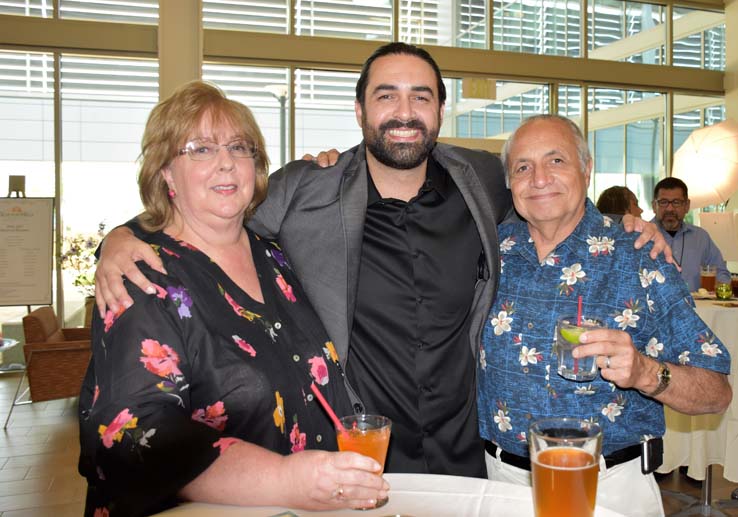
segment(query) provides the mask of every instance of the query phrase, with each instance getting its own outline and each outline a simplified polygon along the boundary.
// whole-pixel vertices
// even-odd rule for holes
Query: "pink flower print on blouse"
[[[151,339],[146,339],[142,341],[142,346],[141,350],[144,356],[139,359],[149,371],[161,377],[167,377],[171,375],[177,376],[181,376],[182,372],[178,369],[179,357],[175,350],[167,345],[161,345],[157,340]]]
[[[118,318],[126,309],[125,307],[121,305],[118,311],[114,313],[113,311],[107,310],[104,317],[104,332],[107,333]]]
[[[286,299],[294,304],[296,302],[296,298],[294,295],[292,286],[287,283],[284,279],[281,274],[276,277],[276,281]]]
[[[99,386],[96,384],[94,388],[93,398],[92,402],[92,406],[94,406],[99,396],[100,392]]]
[[[258,319],[262,317],[258,314],[257,314],[245,309],[241,306],[219,285],[219,290],[221,291],[225,298],[236,314],[252,322]]]
[[[250,344],[237,335],[233,335],[232,338],[237,345],[244,351],[250,355],[251,357],[255,357],[257,351]]]
[[[308,358],[308,362],[311,366],[311,375],[319,385],[326,385],[329,380],[328,371],[326,363],[323,357],[316,356],[309,359]]]
[[[103,507],[104,508],[97,508],[95,509],[93,517],[109,517],[109,511],[107,508]]]
[[[176,258],[181,258],[180,255],[171,250],[163,246],[159,249],[168,255],[172,256]]]
[[[295,422],[292,429],[290,433],[290,440],[292,444],[291,451],[293,453],[299,452],[304,450],[306,446],[306,434],[300,432],[299,427],[297,422]]]
[[[164,288],[158,285],[159,284],[152,283],[156,291],[156,294],[157,298],[164,299],[166,298],[167,292]]]
[[[179,245],[183,247],[184,248],[194,251],[200,251],[199,248],[198,248],[191,244],[185,241],[177,241]]]
[[[225,413],[224,405],[222,401],[219,401],[214,404],[209,406],[205,410],[201,409],[194,410],[191,419],[200,422],[220,431],[224,430],[228,417]]]
[[[177,308],[180,319],[187,318],[191,318],[190,306],[192,308],[193,303],[187,291],[184,287],[167,287],[167,292]]]
[[[220,439],[213,443],[213,448],[219,448],[219,454],[221,455],[232,445],[240,441],[239,439],[232,437],[225,437]]]
[[[125,430],[136,428],[137,424],[137,418],[132,415],[127,408],[119,413],[108,426],[102,425],[99,426],[98,431],[104,446],[107,448],[112,448],[114,441],[121,442]]]

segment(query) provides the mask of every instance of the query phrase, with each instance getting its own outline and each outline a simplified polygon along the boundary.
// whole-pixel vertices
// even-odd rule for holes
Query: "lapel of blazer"
[[[340,197],[340,208],[344,234],[346,278],[346,340],[342,343],[337,343],[337,351],[344,366],[347,357],[355,306],[365,219],[366,214],[368,190],[367,185],[367,168],[364,143],[357,148],[354,158],[344,172],[341,184]]]

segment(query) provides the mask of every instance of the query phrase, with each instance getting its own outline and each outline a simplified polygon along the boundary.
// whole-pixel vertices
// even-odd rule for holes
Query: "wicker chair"
[[[79,395],[82,382],[91,356],[90,341],[90,328],[60,328],[56,315],[51,307],[46,306],[36,309],[22,319],[25,339],[24,351],[31,401],[36,402],[75,396]]]

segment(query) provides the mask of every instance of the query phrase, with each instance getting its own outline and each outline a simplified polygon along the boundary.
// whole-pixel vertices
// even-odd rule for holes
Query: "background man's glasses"
[[[178,155],[182,155],[187,154],[190,159],[197,161],[208,161],[213,159],[217,154],[221,147],[225,148],[232,158],[250,158],[255,156],[257,152],[256,147],[244,140],[237,140],[224,144],[220,144],[207,140],[196,139],[186,143],[184,147],[178,151]]]
[[[686,200],[679,199],[669,200],[664,199],[656,200],[657,205],[662,208],[666,208],[670,204],[675,208],[679,208],[686,205]]]

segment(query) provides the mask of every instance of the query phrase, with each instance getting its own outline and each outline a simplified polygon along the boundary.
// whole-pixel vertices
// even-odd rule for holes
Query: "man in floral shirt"
[[[600,213],[586,197],[593,162],[585,141],[575,124],[559,116],[541,115],[525,121],[506,144],[502,157],[516,209],[526,221],[500,226],[501,273],[499,290],[484,331],[479,360],[478,406],[481,436],[487,441],[487,466],[490,479],[530,484],[527,438],[528,425],[539,418],[567,416],[596,420],[603,429],[603,457],[600,461],[598,504],[627,515],[664,515],[659,490],[652,474],[642,475],[640,464],[640,442],[645,435],[660,437],[665,432],[662,403],[687,414],[723,412],[733,396],[726,375],[730,368],[729,352],[694,311],[692,300],[676,269],[661,259],[652,260],[646,250],[634,250],[633,237]],[[562,314],[576,314],[580,296],[587,316],[601,319],[607,328],[584,333],[576,353],[580,357],[595,355],[600,373],[593,382],[573,382],[556,375],[555,319]]]

